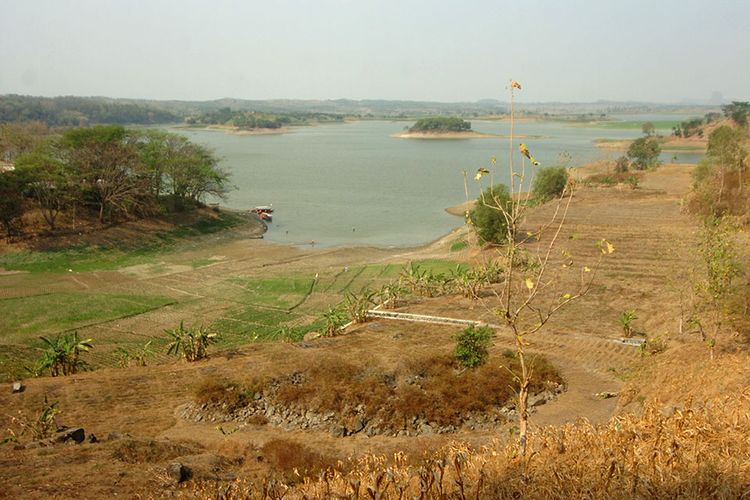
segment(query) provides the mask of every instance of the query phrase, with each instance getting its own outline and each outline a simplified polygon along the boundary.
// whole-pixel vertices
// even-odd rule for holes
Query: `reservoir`
[[[231,208],[248,209],[258,205],[274,205],[274,218],[264,238],[275,242],[304,245],[314,241],[316,246],[325,247],[346,245],[409,246],[430,242],[462,224],[463,220],[446,212],[444,208],[465,202],[463,171],[469,171],[469,197],[477,198],[481,186],[472,179],[478,167],[492,168],[489,160],[494,154],[498,160],[494,170],[495,182],[507,182],[508,139],[498,138],[447,140],[398,139],[391,137],[413,123],[400,121],[361,121],[347,123],[295,128],[284,134],[270,135],[237,135],[202,129],[173,129],[195,142],[211,147],[222,160],[222,166],[231,172],[231,183],[238,188],[230,192],[224,204]],[[515,124],[516,144],[524,141],[542,166],[568,165],[573,166],[597,160],[616,159],[624,152],[596,148],[593,141],[598,138],[631,139],[642,135],[638,128],[602,128],[562,122],[519,122]],[[509,122],[472,120],[472,128],[479,132],[504,135],[509,134]],[[677,153],[677,161],[695,163],[703,155],[694,153]],[[683,115],[650,116],[643,121],[660,119],[683,120]],[[673,161],[673,153],[663,153],[662,162]],[[520,156],[515,152],[514,162],[520,162]]]

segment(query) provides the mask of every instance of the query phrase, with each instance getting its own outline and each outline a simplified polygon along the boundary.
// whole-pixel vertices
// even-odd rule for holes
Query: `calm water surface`
[[[508,139],[430,140],[398,139],[389,137],[409,124],[402,122],[367,121],[295,129],[284,135],[241,136],[202,130],[176,129],[193,141],[212,147],[223,160],[223,166],[231,171],[233,184],[239,188],[231,192],[225,204],[231,208],[245,209],[272,203],[276,213],[265,238],[277,242],[305,245],[314,240],[317,246],[359,245],[406,246],[430,242],[462,224],[462,219],[449,214],[443,209],[465,201],[462,170],[474,173],[479,166],[488,166],[491,155],[497,155],[496,181],[507,182]],[[597,138],[633,138],[641,135],[639,130],[589,128],[550,122],[537,123],[517,123],[515,133],[536,136],[523,139],[543,166],[560,164],[561,154],[570,155],[574,165],[600,159],[616,158],[620,152],[595,149],[592,141]],[[472,121],[473,129],[485,133],[508,134],[508,122]],[[701,155],[679,154],[678,161],[695,162]],[[479,184],[470,179],[470,198],[478,197]],[[662,161],[670,161],[672,154],[665,154]],[[683,119],[670,114],[666,119]]]

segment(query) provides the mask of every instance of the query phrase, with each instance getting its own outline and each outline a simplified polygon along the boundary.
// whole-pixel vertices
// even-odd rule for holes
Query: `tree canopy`
[[[501,207],[509,211],[511,207],[511,200],[508,188],[505,184],[497,184],[487,188],[477,200],[475,207],[470,213],[470,219],[481,239],[487,242],[498,243],[503,243],[507,237],[507,220],[502,212]]]
[[[12,150],[16,170],[0,173],[0,193],[4,201],[0,204],[0,221],[9,235],[18,231],[24,210],[34,207],[39,209],[51,231],[56,228],[57,215],[69,209],[75,213],[78,208],[91,211],[102,224],[124,217],[143,217],[163,211],[178,211],[201,205],[208,196],[223,198],[230,187],[228,173],[220,167],[214,153],[205,147],[192,143],[185,137],[161,131],[127,129],[119,125],[67,129],[60,137],[52,135],[14,140],[14,144],[25,145]],[[13,130],[21,136],[29,130]]]
[[[50,126],[78,126],[109,123],[120,124],[144,124],[173,123],[182,121],[182,117],[170,111],[151,105],[119,102],[102,98],[74,97],[70,96],[49,98],[15,95],[0,96],[0,122],[16,122],[37,121],[45,123]]]
[[[747,126],[748,122],[748,114],[750,114],[750,102],[746,101],[734,101],[730,104],[722,106],[722,110],[725,116],[732,119],[737,124],[741,126]]]
[[[536,199],[543,202],[559,197],[563,192],[568,182],[569,175],[568,171],[564,166],[558,167],[544,167],[539,169],[534,179],[532,187],[532,191]]]
[[[413,132],[462,132],[471,130],[471,123],[458,117],[446,117],[441,116],[437,117],[430,117],[420,118],[409,130]]]
[[[631,160],[632,164],[636,169],[641,170],[658,166],[659,162],[659,156],[661,153],[661,148],[657,139],[653,137],[642,137],[633,141],[629,147],[627,153],[627,157]]]

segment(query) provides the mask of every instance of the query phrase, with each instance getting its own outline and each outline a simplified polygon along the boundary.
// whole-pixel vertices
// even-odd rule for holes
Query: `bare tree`
[[[503,249],[499,255],[504,271],[499,288],[495,293],[498,304],[493,310],[513,334],[520,371],[514,374],[517,383],[520,451],[525,455],[528,430],[528,398],[533,369],[532,360],[527,357],[528,337],[540,331],[557,311],[589,292],[602,256],[614,252],[614,247],[604,239],[598,242],[599,256],[592,267],[575,264],[571,255],[559,247],[560,237],[573,196],[574,183],[570,181],[556,201],[549,219],[534,231],[528,231],[524,229],[530,197],[529,187],[534,175],[534,167],[538,164],[525,145],[520,144],[521,164],[520,170],[514,166],[514,104],[515,90],[520,88],[520,84],[511,80],[511,113],[508,166],[510,200],[481,200],[488,206],[501,213],[506,223]],[[561,257],[561,264],[554,261],[558,250]],[[526,162],[527,157],[530,161],[528,173]]]

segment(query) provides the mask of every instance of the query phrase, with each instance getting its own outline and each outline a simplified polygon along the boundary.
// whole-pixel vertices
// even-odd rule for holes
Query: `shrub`
[[[567,184],[569,175],[568,170],[564,167],[545,167],[538,170],[533,182],[532,191],[536,199],[543,202],[561,196],[564,191]]]
[[[194,392],[195,402],[200,405],[204,404],[216,406],[222,405],[228,413],[245,406],[249,403],[248,393],[242,387],[235,383],[224,380],[218,380],[211,378],[207,378],[198,384]]]
[[[202,326],[198,327],[185,327],[181,320],[179,327],[171,330],[165,330],[171,341],[167,345],[167,354],[173,354],[190,362],[206,358],[208,356],[207,349],[210,344],[217,342],[218,334],[210,333],[207,328]]]
[[[45,344],[45,350],[43,354],[37,361],[35,365],[31,370],[34,375],[37,376],[48,370],[51,376],[67,375],[74,374],[86,367],[86,363],[79,358],[81,354],[88,351],[93,348],[92,339],[83,340],[79,338],[77,331],[71,333],[59,335],[53,339],[49,339],[44,337],[40,337]]]
[[[325,328],[324,332],[326,336],[332,336],[336,334],[340,328],[346,324],[347,320],[346,314],[340,307],[336,306],[337,307],[330,307],[321,315],[321,319],[325,322]]]
[[[325,456],[295,441],[283,438],[274,438],[263,444],[261,450],[272,467],[285,481],[293,483],[301,480],[303,475],[314,476],[336,465],[339,460],[335,457]]]
[[[615,172],[618,173],[623,173],[628,171],[630,162],[626,156],[620,156],[616,161],[615,168]]]
[[[454,356],[463,367],[470,368],[474,368],[483,364],[489,355],[488,348],[491,342],[491,338],[494,332],[490,327],[486,326],[477,327],[473,326],[467,328],[455,336],[456,343],[456,347],[454,351]]]
[[[486,189],[478,199],[474,209],[470,213],[470,219],[481,239],[486,242],[497,243],[503,243],[507,237],[507,221],[502,212],[501,207],[510,212],[511,200],[507,186],[501,184],[497,184]]]
[[[631,337],[633,332],[632,327],[632,323],[637,317],[635,310],[625,310],[621,315],[619,319],[621,324],[623,328],[623,335],[626,337]]]
[[[627,157],[631,160],[634,167],[639,170],[644,170],[648,168],[655,168],[659,163],[658,159],[661,152],[661,148],[657,139],[652,137],[642,137],[632,142],[627,152]]]
[[[350,318],[356,323],[363,323],[367,321],[367,312],[374,303],[376,292],[369,290],[363,290],[358,294],[351,292],[347,293],[345,300],[345,304],[346,310]]]
[[[37,414],[31,417],[27,417],[23,411],[19,411],[17,415],[10,417],[10,422],[12,426],[7,429],[8,434],[0,443],[4,444],[18,441],[18,437],[30,433],[33,439],[43,439],[52,435],[57,429],[56,417],[60,412],[57,402],[49,403],[45,394],[43,405]]]

